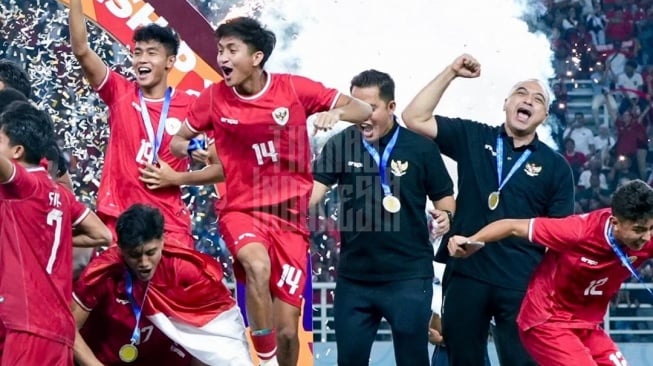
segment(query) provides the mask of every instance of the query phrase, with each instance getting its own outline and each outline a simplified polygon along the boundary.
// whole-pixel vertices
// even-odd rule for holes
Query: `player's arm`
[[[97,215],[89,210],[83,219],[74,225],[73,236],[73,247],[88,247],[109,246],[113,238],[110,230],[97,216]]]
[[[72,313],[76,324],[76,332],[73,350],[75,362],[81,366],[101,366],[102,364],[94,354],[81,335],[79,331],[88,319],[90,312],[81,307],[74,299],[71,306]]]
[[[452,64],[448,66],[441,72],[418,93],[408,105],[402,114],[402,118],[407,127],[412,130],[430,138],[436,138],[438,131],[437,122],[433,113],[439,103],[442,96],[454,79],[458,77],[474,78],[480,76],[480,65],[473,57],[464,54],[458,57]]]
[[[340,94],[335,104],[334,108],[330,111],[337,115],[339,120],[351,122],[357,124],[367,121],[371,117],[372,111],[372,107],[368,104],[356,98],[342,94]]]
[[[481,248],[476,246],[466,248],[466,244],[479,242],[482,243],[495,242],[508,237],[512,236],[525,239],[528,239],[529,229],[531,219],[503,219],[491,223],[487,225],[475,234],[469,237],[458,236],[454,236],[449,240],[448,247],[450,254],[455,257],[467,257]]]
[[[89,44],[86,25],[82,7],[82,0],[70,0],[69,27],[71,47],[74,55],[80,64],[85,77],[93,88],[98,88],[107,76],[108,68],[99,56],[91,49]]]
[[[317,205],[322,199],[328,190],[329,188],[328,186],[320,182],[314,180],[313,182],[313,186],[312,193],[310,199],[309,207],[313,207]]]

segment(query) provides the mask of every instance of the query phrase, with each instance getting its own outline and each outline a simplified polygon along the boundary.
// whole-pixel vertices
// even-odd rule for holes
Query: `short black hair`
[[[2,113],[12,102],[19,101],[27,102],[28,100],[26,96],[18,90],[11,88],[6,88],[0,91],[0,113]]]
[[[264,28],[258,20],[248,17],[237,17],[228,20],[218,26],[214,34],[218,40],[225,37],[234,37],[240,40],[249,46],[251,52],[262,51],[264,56],[260,64],[263,68],[273,51],[276,44],[276,37],[273,32]]]
[[[31,95],[31,84],[25,70],[18,65],[6,59],[0,59],[0,81],[4,83],[6,87],[15,89],[23,94],[28,99]]]
[[[162,239],[164,230],[164,217],[158,209],[148,205],[142,204],[134,204],[125,211],[118,217],[116,225],[117,242],[120,248],[129,250],[138,247],[156,239]]]
[[[134,32],[133,39],[134,42],[142,42],[155,41],[161,43],[168,52],[168,56],[176,56],[179,50],[180,40],[178,35],[171,27],[163,27],[153,23],[139,28]]]
[[[387,103],[395,100],[395,83],[389,74],[374,69],[370,69],[362,72],[352,78],[350,88],[350,93],[354,87],[364,88],[369,87],[378,87],[379,91],[379,97]]]
[[[53,123],[48,115],[27,102],[15,101],[8,105],[0,116],[0,131],[4,132],[8,137],[10,146],[22,145],[25,150],[24,161],[34,165],[39,164],[41,160],[46,154],[48,150],[55,143]]]
[[[625,184],[616,190],[613,196],[611,206],[613,215],[619,219],[623,219],[629,221],[636,222],[653,218],[653,189],[648,184],[641,180],[637,179]]]

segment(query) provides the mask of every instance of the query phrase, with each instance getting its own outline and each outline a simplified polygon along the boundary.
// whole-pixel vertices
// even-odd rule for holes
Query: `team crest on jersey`
[[[176,118],[167,118],[165,122],[165,126],[166,132],[170,135],[174,135],[178,132],[181,127],[182,124],[180,120]]]
[[[395,176],[400,177],[398,176],[403,176],[406,172],[408,168],[408,163],[407,161],[403,162],[399,160],[395,161],[396,160],[392,160],[391,163],[391,173]]]
[[[273,117],[275,121],[278,125],[282,126],[286,125],[289,119],[289,112],[288,108],[284,107],[277,107],[272,113]]]
[[[532,177],[538,176],[540,173],[542,169],[542,167],[540,166],[538,166],[532,163],[527,163],[525,166],[524,171],[526,174]]]

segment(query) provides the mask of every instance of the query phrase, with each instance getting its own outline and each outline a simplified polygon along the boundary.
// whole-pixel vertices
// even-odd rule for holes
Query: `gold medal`
[[[133,344],[125,344],[120,348],[119,353],[119,357],[122,361],[126,363],[130,363],[136,360],[138,356],[138,351],[137,347]]]
[[[495,210],[498,206],[500,197],[500,193],[497,191],[495,191],[491,193],[488,198],[488,206],[490,210]]]
[[[387,195],[382,199],[382,204],[385,210],[391,213],[396,213],[400,211],[401,205],[400,200],[396,197],[392,195]]]

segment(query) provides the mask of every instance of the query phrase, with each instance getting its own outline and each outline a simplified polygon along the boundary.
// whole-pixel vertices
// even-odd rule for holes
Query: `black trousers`
[[[456,366],[484,366],[486,361],[487,342],[490,320],[494,316],[496,326],[493,333],[499,359],[501,366],[536,366],[522,345],[519,338],[516,320],[525,292],[498,287],[475,279],[453,273],[447,280],[445,292],[442,319],[443,330],[449,358],[449,365]]]
[[[369,366],[369,359],[373,342],[382,318],[386,319],[391,327],[396,366],[428,366],[430,360],[428,352],[428,332],[431,313],[430,307],[432,296],[432,278],[404,280],[376,283],[354,281],[339,277],[336,282],[334,310],[338,366]]]

